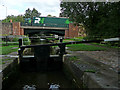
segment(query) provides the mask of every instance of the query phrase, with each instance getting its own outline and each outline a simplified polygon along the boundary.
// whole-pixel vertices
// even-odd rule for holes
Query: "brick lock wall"
[[[2,23],[2,33],[3,37],[5,35],[12,35],[12,24],[10,23]]]
[[[20,35],[24,35],[24,29],[22,28],[20,28]]]
[[[65,30],[65,38],[68,38],[69,36],[69,30]]]
[[[17,22],[13,23],[13,35],[24,35],[24,29],[22,28],[20,28],[20,22]]]
[[[20,35],[20,22],[13,22],[13,35]]]
[[[70,23],[69,26],[69,30],[65,30],[65,38],[69,37],[70,38],[78,37],[78,33],[79,31],[78,26],[74,26],[74,24]]]

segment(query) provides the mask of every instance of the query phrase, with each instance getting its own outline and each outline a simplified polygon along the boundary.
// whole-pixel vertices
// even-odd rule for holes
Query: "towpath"
[[[119,67],[120,68],[118,64],[119,63],[118,60],[119,62],[120,52],[120,47],[119,49],[115,48],[111,48],[98,45],[90,44],[86,44],[89,45],[93,45],[94,46],[106,48],[106,50],[104,51],[68,51],[67,49],[67,52],[75,55],[75,54],[79,56],[80,54],[84,54],[84,55],[94,59],[95,60],[97,61],[95,62],[100,62],[108,66],[110,66],[108,67],[112,69],[117,72],[118,72]]]

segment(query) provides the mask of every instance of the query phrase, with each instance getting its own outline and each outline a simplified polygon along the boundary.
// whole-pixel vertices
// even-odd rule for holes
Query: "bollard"
[[[21,45],[22,47],[22,38],[19,38],[19,49],[20,47]]]

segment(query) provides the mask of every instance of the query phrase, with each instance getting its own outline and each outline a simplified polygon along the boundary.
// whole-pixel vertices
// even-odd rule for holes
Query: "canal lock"
[[[56,84],[60,85],[61,90],[63,88],[67,88],[72,89],[76,88],[80,88],[79,85],[77,85],[75,77],[72,76],[74,75],[69,72],[71,72],[64,63],[63,60],[63,59],[56,55],[52,55],[55,54],[59,54],[59,47],[54,47],[48,48],[50,47],[45,47],[45,49],[41,49],[44,51],[49,49],[50,53],[52,54],[50,58],[42,58],[43,59],[48,59],[47,64],[43,62],[41,62],[37,65],[38,62],[36,60],[33,56],[34,49],[30,48],[25,50],[24,52],[25,56],[26,54],[30,56],[31,57],[28,57],[26,56],[21,64],[18,64],[17,59],[15,61],[16,65],[15,66],[11,68],[11,70],[10,74],[6,74],[6,76],[4,74],[4,77],[7,77],[4,81],[3,79],[3,89],[1,90],[22,90],[25,85],[29,85],[30,86],[35,85],[37,89],[38,90],[41,88],[49,88],[49,85],[47,84]],[[41,54],[44,55],[46,54],[42,53],[42,52],[41,50]],[[39,49],[38,48],[34,48],[37,49],[39,52]],[[47,57],[47,55],[45,56]],[[9,73],[8,71],[7,73]]]

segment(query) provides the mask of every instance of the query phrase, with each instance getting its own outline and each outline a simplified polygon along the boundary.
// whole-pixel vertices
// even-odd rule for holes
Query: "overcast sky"
[[[0,0],[0,20],[4,19],[6,16],[6,6],[7,8],[7,15],[13,15],[18,16],[16,15],[24,14],[26,9],[30,8],[32,10],[34,8],[36,8],[41,14],[41,16],[48,16],[46,15],[51,14],[53,16],[57,16],[58,18],[60,11],[60,0]]]

